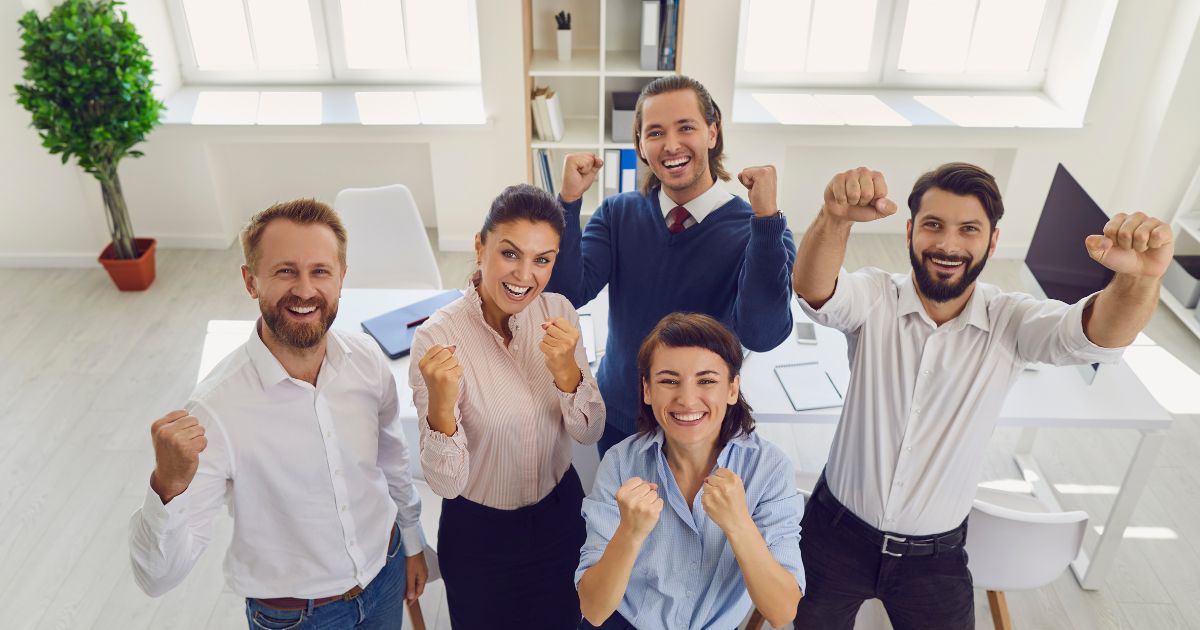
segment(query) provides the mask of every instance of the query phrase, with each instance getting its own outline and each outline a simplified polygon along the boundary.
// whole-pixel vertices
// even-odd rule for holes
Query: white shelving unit
[[[1198,169],[1185,193],[1177,210],[1173,221],[1175,240],[1175,255],[1200,255],[1200,169]],[[1161,293],[1161,300],[1196,336],[1200,338],[1200,322],[1197,318],[1196,310],[1187,308],[1173,295],[1164,289]]]
[[[676,71],[647,71],[640,68],[639,44],[641,24],[642,0],[524,0],[525,33],[527,180],[533,182],[533,149],[549,149],[556,188],[560,182],[563,159],[568,152],[590,152],[602,156],[604,149],[633,149],[633,142],[613,142],[608,121],[612,91],[638,91],[656,77],[675,74],[682,65],[684,0],[679,0],[679,29],[676,35]],[[560,97],[566,130],[562,139],[556,142],[533,140],[529,101],[534,85],[551,87]],[[569,12],[572,17],[572,56],[569,62],[560,62],[557,58],[554,14],[561,10]],[[584,197],[583,212],[588,215],[599,205],[603,183],[597,182]]]

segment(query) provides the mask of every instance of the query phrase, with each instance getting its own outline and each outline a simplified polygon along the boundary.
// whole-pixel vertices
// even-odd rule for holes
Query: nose
[[[696,384],[684,381],[677,390],[676,399],[676,403],[691,410],[693,402],[697,402],[699,390]]]
[[[519,263],[514,270],[514,275],[516,279],[522,282],[527,282],[532,278],[533,264],[531,260],[526,259]]]
[[[673,132],[669,131],[664,134],[664,150],[669,154],[677,153],[682,147],[679,136]]]
[[[317,291],[313,282],[310,274],[306,273],[301,273],[292,288],[291,292],[299,298],[307,300],[317,295]]]

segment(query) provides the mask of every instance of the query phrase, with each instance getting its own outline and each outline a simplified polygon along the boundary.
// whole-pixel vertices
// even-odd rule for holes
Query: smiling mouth
[[[680,157],[661,161],[661,163],[668,172],[676,172],[682,170],[686,165],[690,163],[691,159],[690,157]]]
[[[511,284],[506,282],[501,282],[502,285],[509,296],[517,300],[523,299],[528,294],[532,287],[523,286]]]
[[[927,256],[927,260],[931,263],[935,270],[941,273],[951,274],[966,266],[967,260],[959,258],[946,258],[934,256]]]
[[[708,414],[702,411],[700,412],[692,412],[686,413],[672,412],[667,413],[676,424],[684,426],[694,426],[700,423]]]
[[[292,319],[305,320],[314,318],[318,309],[317,305],[312,305],[308,306],[290,306],[284,308]]]

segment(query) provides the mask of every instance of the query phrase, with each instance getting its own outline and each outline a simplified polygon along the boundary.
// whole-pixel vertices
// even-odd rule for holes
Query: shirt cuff
[[[833,293],[830,296],[819,309],[813,307],[800,295],[793,293],[797,301],[803,312],[816,322],[824,325],[825,314],[829,313],[839,308],[840,304],[845,301],[846,283],[845,279],[848,273],[844,268],[840,268]]]
[[[423,552],[426,546],[426,540],[424,536],[423,531],[419,523],[410,527],[403,527],[398,524],[401,539],[406,557],[411,557]]]
[[[1093,360],[1097,362],[1116,362],[1122,356],[1126,346],[1114,348],[1109,348],[1096,345],[1086,334],[1083,327],[1083,313],[1095,300],[1101,291],[1098,291],[1072,304],[1066,319],[1070,327],[1065,335],[1064,340],[1070,353],[1081,358]]]
[[[141,512],[143,520],[149,530],[157,534],[161,534],[183,525],[190,500],[190,495],[187,490],[175,497],[168,504],[163,504],[157,493],[148,485]]]
[[[421,429],[424,433],[423,449],[430,450],[434,455],[446,457],[456,456],[466,449],[466,440],[462,426],[458,425],[453,436],[448,436],[442,432],[431,429],[426,423],[422,423]]]
[[[787,227],[786,219],[781,212],[773,216],[763,217],[753,216],[751,220],[751,241],[761,241],[774,245],[781,240],[783,234]]]

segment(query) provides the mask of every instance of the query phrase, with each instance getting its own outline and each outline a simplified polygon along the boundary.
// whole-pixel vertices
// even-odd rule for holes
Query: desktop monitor
[[[1071,304],[1107,286],[1115,273],[1091,259],[1085,246],[1086,236],[1101,233],[1109,217],[1070,174],[1063,165],[1059,163],[1046,199],[1037,227],[1025,259],[1025,265],[1036,284],[1032,292]],[[1081,374],[1089,383],[1094,380],[1099,364],[1081,365]]]
[[[1085,237],[1101,233],[1109,217],[1060,163],[1055,174],[1025,260],[1026,265],[1046,297],[1072,303],[1106,287],[1115,274],[1091,258],[1085,247]]]

